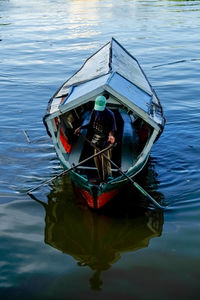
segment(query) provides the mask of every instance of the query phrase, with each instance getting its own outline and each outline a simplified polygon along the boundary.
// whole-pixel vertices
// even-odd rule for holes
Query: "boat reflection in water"
[[[77,261],[79,266],[88,266],[95,272],[90,279],[91,288],[97,290],[101,288],[102,282],[100,278],[101,272],[109,269],[114,263],[120,259],[121,253],[135,251],[148,246],[151,238],[160,236],[162,232],[163,220],[163,213],[159,211],[146,209],[136,208],[133,204],[135,196],[141,202],[140,195],[133,189],[127,189],[121,192],[105,210],[96,212],[87,207],[83,201],[79,198],[75,198],[69,178],[65,177],[56,182],[53,189],[48,196],[48,203],[39,202],[44,206],[46,213],[45,224],[45,243],[71,256]],[[145,179],[150,177],[149,176],[143,177],[143,184],[145,183]],[[124,199],[123,206],[120,197]],[[127,190],[131,191],[127,195]]]

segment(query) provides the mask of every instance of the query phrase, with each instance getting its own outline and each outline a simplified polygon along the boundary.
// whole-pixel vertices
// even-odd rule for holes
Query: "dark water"
[[[28,0],[0,0],[0,109],[1,113],[0,134],[0,204],[0,299],[106,299],[199,299],[200,287],[200,187],[199,183],[200,149],[200,94],[199,90],[200,74],[200,1],[155,1],[73,0]],[[143,202],[144,198],[129,186],[115,200],[115,208],[111,205],[103,212],[97,214],[85,207],[73,190],[68,178],[61,178],[53,184],[42,189],[34,195],[43,202],[36,201],[26,196],[26,191],[60,172],[61,168],[51,143],[42,124],[42,120],[48,100],[61,84],[80,67],[84,60],[101,46],[108,42],[112,36],[137,57],[162,102],[167,121],[163,135],[153,147],[149,164],[139,181],[156,199],[160,199],[169,205],[169,210],[163,213],[136,209],[134,203]],[[24,133],[24,129],[29,136],[30,144]]]

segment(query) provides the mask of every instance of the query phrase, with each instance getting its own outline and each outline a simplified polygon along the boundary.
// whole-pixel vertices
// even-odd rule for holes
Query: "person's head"
[[[106,105],[106,99],[105,97],[101,95],[101,96],[96,97],[95,101],[94,110],[97,111],[103,111],[105,109]]]

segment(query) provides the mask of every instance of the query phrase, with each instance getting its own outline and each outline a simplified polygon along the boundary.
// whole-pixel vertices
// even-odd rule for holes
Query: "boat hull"
[[[90,208],[95,209],[99,209],[103,207],[109,202],[118,194],[119,190],[119,188],[114,189],[106,192],[106,191],[98,195],[96,195],[91,191],[89,191],[76,185],[74,188],[75,188],[75,193],[83,199],[87,204]]]
[[[90,208],[97,209],[99,209],[104,206],[114,198],[118,193],[121,188],[125,183],[125,181],[121,182],[106,183],[102,185],[94,185],[89,183],[87,179],[81,176],[75,172],[70,172],[69,175],[73,183],[76,195],[80,196],[87,204]]]
[[[98,185],[91,184],[86,177],[82,176],[74,171],[70,171],[69,175],[73,183],[75,191],[75,193],[79,196],[86,202],[89,207],[95,209],[99,209],[101,208],[111,201],[119,192],[123,186],[129,182],[128,178],[124,177],[123,175],[116,178],[115,179],[104,184]],[[149,156],[147,156],[145,160],[127,175],[132,178],[142,170],[146,164],[148,160]]]

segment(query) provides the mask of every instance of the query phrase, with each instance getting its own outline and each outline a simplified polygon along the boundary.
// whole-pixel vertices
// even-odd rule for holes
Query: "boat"
[[[48,103],[47,110],[43,120],[47,132],[52,139],[57,155],[64,169],[69,171],[69,175],[78,193],[82,195],[90,208],[99,209],[108,203],[130,179],[134,179],[137,174],[144,168],[148,160],[152,146],[160,136],[164,128],[166,121],[160,101],[156,93],[149,82],[137,59],[128,52],[116,39],[112,39],[86,60],[82,67],[63,84],[53,96]],[[99,180],[93,158],[94,150],[90,142],[91,131],[84,128],[78,136],[74,134],[74,130],[78,127],[88,122],[94,105],[95,98],[100,95],[104,95],[107,99],[107,107],[114,113],[117,125],[116,140],[116,144],[112,151],[112,176],[107,181],[103,182]]]

